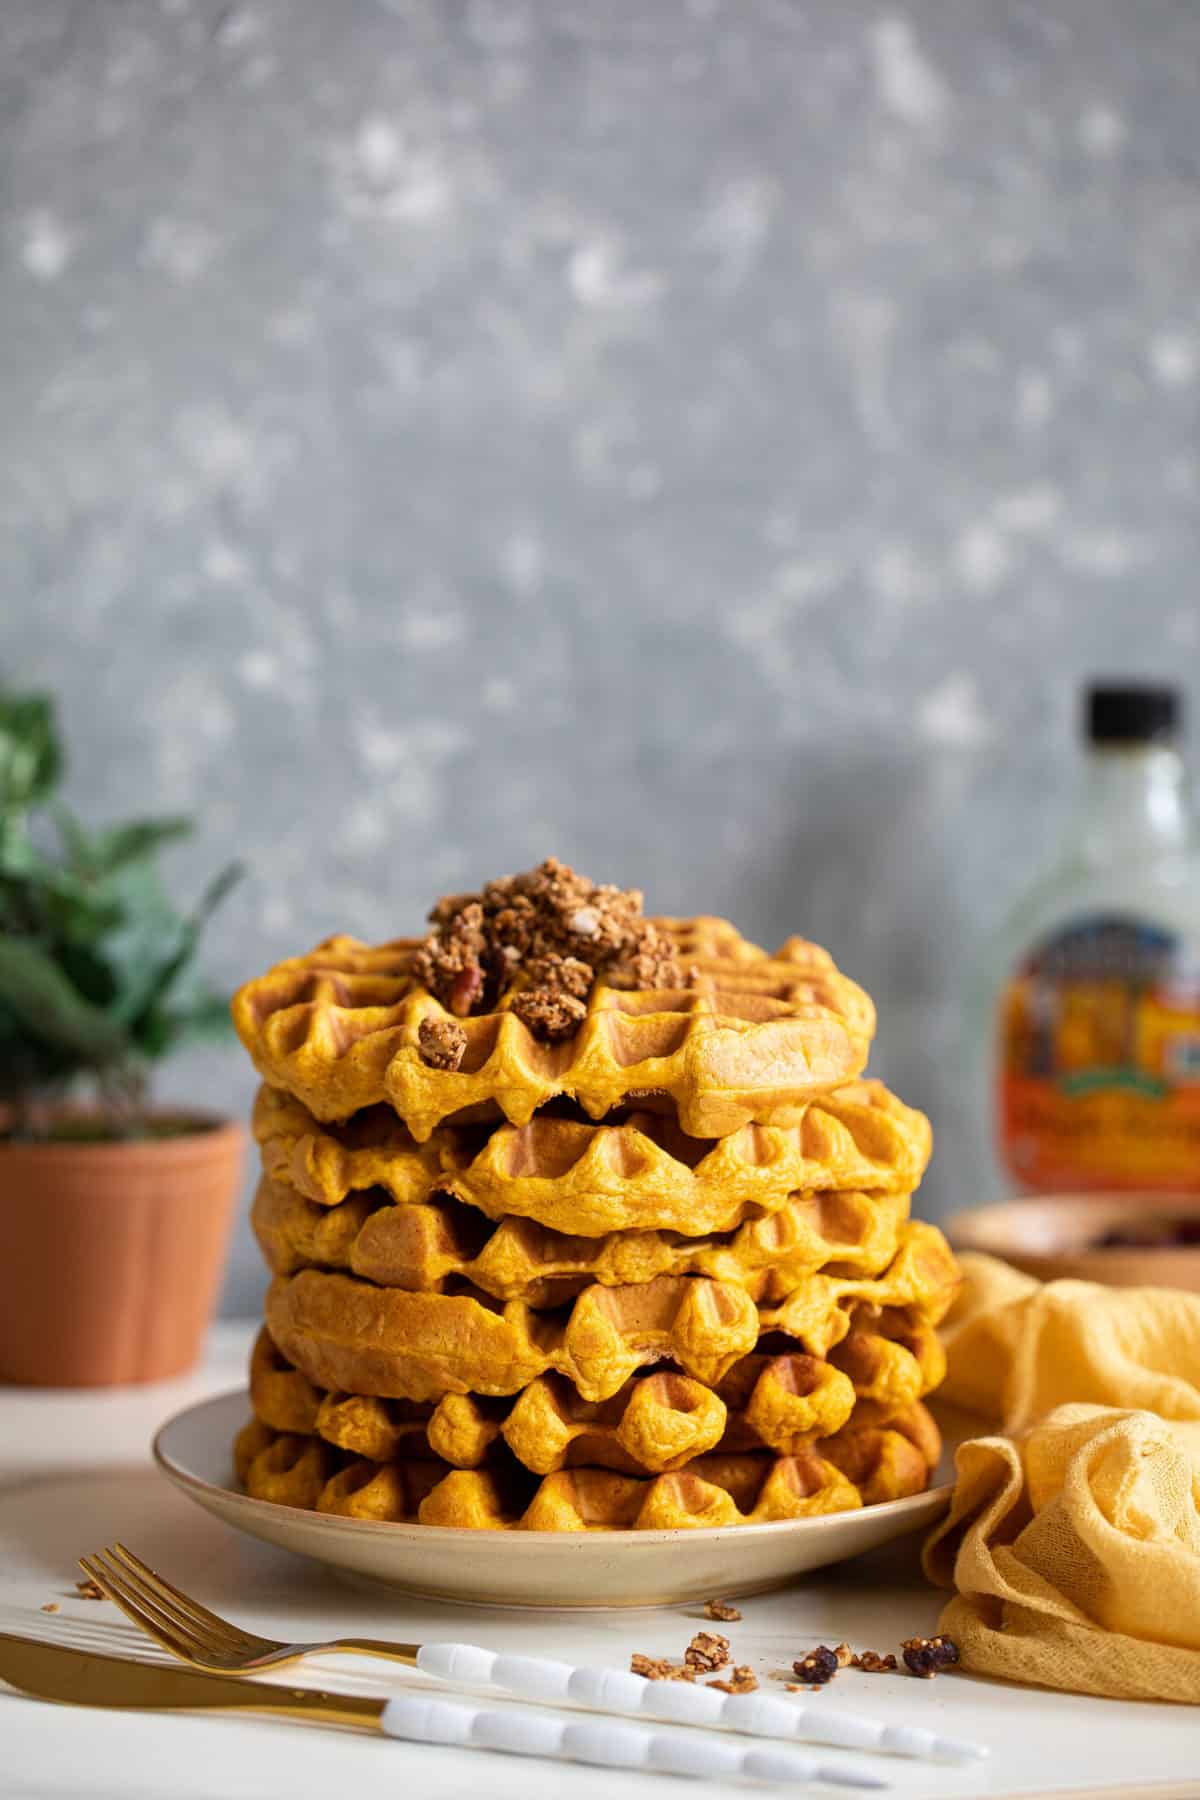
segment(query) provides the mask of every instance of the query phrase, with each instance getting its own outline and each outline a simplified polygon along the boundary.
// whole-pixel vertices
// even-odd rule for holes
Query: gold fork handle
[[[406,1644],[393,1641],[364,1638],[341,1638],[321,1648],[326,1652],[349,1653],[379,1658],[413,1666],[417,1665],[419,1646],[415,1644]]]

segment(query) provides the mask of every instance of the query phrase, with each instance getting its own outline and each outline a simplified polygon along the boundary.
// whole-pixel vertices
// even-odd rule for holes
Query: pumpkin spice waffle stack
[[[909,1213],[932,1146],[928,1122],[863,1073],[874,1028],[872,1001],[816,946],[794,937],[770,956],[721,919],[646,919],[639,894],[594,885],[555,862],[436,906],[429,935],[372,948],[341,936],[245,985],[233,1003],[239,1035],[264,1079],[253,1117],[263,1168],[252,1221],[272,1278],[250,1375],[253,1416],[234,1447],[239,1477],[253,1496],[355,1517],[454,1526],[567,1530],[750,1524],[844,1510],[920,1491],[939,1457],[938,1432],[922,1402],[945,1372],[936,1327],[957,1289],[957,1269],[941,1234]]]

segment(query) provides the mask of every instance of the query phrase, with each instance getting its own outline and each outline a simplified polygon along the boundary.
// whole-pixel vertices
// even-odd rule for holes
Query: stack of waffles
[[[909,1215],[932,1146],[928,1121],[862,1074],[875,1024],[871,1002],[817,946],[792,938],[772,957],[718,919],[647,921],[680,985],[632,987],[594,971],[588,991],[546,1031],[544,1008],[515,1004],[522,986],[434,990],[426,939],[370,947],[341,936],[247,984],[234,1001],[237,1028],[264,1080],[253,1119],[263,1167],[252,1223],[273,1277],[251,1369],[252,1418],[234,1446],[239,1477],[252,1496],[357,1518],[465,1527],[569,1530],[741,1525],[845,1510],[920,1491],[939,1455],[938,1433],[922,1402],[945,1370],[935,1328],[954,1295],[958,1273],[941,1233]]]

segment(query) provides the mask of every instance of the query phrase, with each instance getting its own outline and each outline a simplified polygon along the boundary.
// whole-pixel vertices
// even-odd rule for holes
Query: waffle
[[[451,1469],[436,1460],[381,1463],[350,1457],[313,1438],[272,1433],[255,1421],[238,1436],[234,1455],[244,1487],[254,1497],[353,1518],[465,1528],[545,1530],[669,1529],[758,1524],[856,1509],[870,1491],[878,1501],[918,1492],[927,1484],[929,1465],[912,1437],[898,1431],[871,1430],[859,1450],[852,1432],[837,1446],[838,1458],[858,1468],[855,1481],[817,1445],[793,1456],[717,1454],[696,1459],[683,1468],[646,1479],[598,1468],[563,1470],[542,1478],[511,1465],[485,1470]]]
[[[768,1334],[780,1334],[813,1356],[824,1357],[848,1335],[855,1317],[886,1314],[892,1336],[940,1321],[958,1287],[958,1269],[939,1230],[912,1220],[903,1229],[899,1251],[884,1274],[874,1279],[812,1274],[780,1303],[757,1305],[755,1284],[669,1275],[631,1286],[590,1285],[565,1309],[539,1314],[522,1301],[498,1302],[477,1290],[456,1294],[415,1293],[376,1286],[351,1276],[306,1269],[291,1277],[276,1276],[267,1294],[266,1317],[271,1337],[290,1361],[321,1388],[429,1401],[447,1393],[513,1394],[551,1370],[568,1377],[587,1401],[608,1400],[642,1365],[669,1360],[706,1385],[715,1385]],[[763,1272],[758,1291],[769,1285],[770,1271]]]
[[[910,1327],[903,1343],[870,1331],[859,1322],[826,1359],[795,1351],[776,1353],[759,1351],[738,1361],[714,1391],[727,1409],[727,1425],[719,1447],[733,1452],[768,1447],[785,1454],[851,1424],[856,1428],[886,1424],[913,1407],[937,1386],[945,1374],[945,1355],[933,1327]]]
[[[523,1126],[505,1125],[490,1133],[442,1127],[420,1147],[389,1107],[372,1108],[339,1126],[322,1126],[295,1098],[265,1086],[256,1101],[253,1124],[267,1175],[321,1206],[338,1206],[352,1194],[379,1186],[401,1205],[423,1201],[441,1189],[494,1218],[523,1217],[574,1235],[599,1236],[622,1229],[680,1230],[690,1236],[733,1230],[744,1221],[776,1212],[797,1192],[862,1191],[910,1194],[922,1177],[932,1147],[929,1123],[923,1114],[902,1104],[881,1082],[862,1080],[802,1104],[792,1126],[745,1125],[719,1142],[688,1137],[669,1115],[637,1111],[620,1123],[599,1124],[542,1113]]]
[[[946,1372],[946,1355],[936,1331],[925,1326],[898,1327],[894,1336],[856,1323],[841,1343],[829,1352],[829,1363],[849,1378],[856,1393],[856,1423],[861,1426],[888,1423],[941,1384]]]
[[[754,1287],[761,1298],[783,1299],[808,1275],[828,1267],[847,1275],[878,1275],[894,1257],[911,1202],[908,1196],[840,1192],[793,1196],[778,1212],[746,1224],[730,1235],[693,1238],[656,1230],[609,1233],[603,1237],[567,1236],[522,1217],[507,1217],[496,1226],[475,1209],[449,1197],[401,1207],[360,1192],[331,1209],[313,1204],[291,1188],[263,1177],[252,1210],[252,1227],[271,1271],[285,1276],[307,1267],[345,1270],[379,1285],[436,1293],[464,1280],[500,1300],[520,1299],[539,1309],[561,1305],[593,1282],[609,1286],[643,1283],[665,1274],[696,1274]]]
[[[499,1303],[477,1291],[456,1295],[417,1294],[377,1287],[344,1275],[305,1270],[290,1278],[276,1277],[267,1293],[266,1316],[271,1336],[287,1357],[322,1388],[427,1400],[452,1392],[514,1394],[551,1369],[569,1377],[587,1400],[609,1399],[642,1364],[668,1358],[702,1381],[713,1382],[756,1343],[760,1312],[745,1289],[704,1279],[664,1276],[634,1287],[605,1288],[595,1284],[579,1295],[567,1313],[536,1313],[523,1302]]]
[[[327,1485],[344,1461],[337,1451],[318,1438],[273,1432],[255,1419],[236,1436],[234,1447],[234,1465],[240,1482],[253,1497],[309,1510],[316,1509]]]
[[[429,1442],[429,1426],[436,1409],[429,1403],[331,1393],[320,1390],[279,1352],[264,1327],[258,1334],[250,1360],[250,1400],[258,1422],[280,1433],[319,1436],[329,1443],[376,1461],[389,1461],[401,1454],[412,1458],[436,1454]],[[496,1431],[479,1444],[468,1466],[481,1460]],[[457,1464],[457,1457],[446,1459]]]
[[[876,1279],[845,1279],[822,1274],[811,1276],[780,1303],[759,1308],[761,1334],[780,1333],[796,1341],[813,1356],[827,1356],[848,1334],[854,1320],[874,1320],[880,1333],[897,1338],[920,1328],[936,1326],[948,1311],[962,1279],[948,1243],[938,1229],[927,1222],[913,1220],[904,1227],[897,1254],[883,1275]]]
[[[928,1411],[920,1405],[892,1420],[887,1426],[850,1428],[821,1441],[821,1454],[857,1487],[863,1505],[874,1505],[923,1490],[940,1455],[940,1437]]]
[[[433,1403],[323,1392],[284,1359],[263,1330],[251,1358],[250,1399],[259,1421],[281,1432],[319,1436],[338,1447],[377,1462],[435,1454],[454,1467],[478,1468],[502,1441],[524,1466],[544,1475],[580,1463],[645,1474],[672,1469],[714,1448],[735,1452],[767,1448],[789,1455],[845,1427],[888,1423],[936,1384],[942,1365],[937,1355],[922,1354],[920,1335],[904,1347],[881,1341],[874,1356],[867,1332],[857,1326],[844,1343],[854,1345],[854,1355],[843,1368],[800,1352],[754,1354],[738,1362],[716,1391],[670,1368],[632,1378],[607,1402],[587,1403],[562,1376],[541,1376],[513,1399],[453,1393]],[[881,1376],[886,1376],[895,1404],[883,1402]]]
[[[374,948],[342,935],[242,986],[233,1002],[233,1018],[243,1043],[266,1081],[295,1095],[321,1120],[338,1120],[383,1101],[391,1105],[422,1143],[447,1117],[498,1113],[520,1126],[557,1095],[570,1095],[595,1119],[636,1095],[669,1095],[684,1130],[695,1136],[723,1137],[751,1121],[790,1123],[808,1098],[854,1077],[865,1067],[875,1020],[870,996],[839,972],[826,951],[793,937],[773,957],[742,941],[726,921],[654,920],[693,977],[687,988],[639,991],[594,984],[580,1030],[564,1042],[542,1043],[504,1002],[490,1013],[458,1019],[413,977],[417,940],[402,939]],[[422,1059],[419,1037],[424,1022],[460,1027],[468,1040],[460,1065],[455,1069],[433,1068]]]

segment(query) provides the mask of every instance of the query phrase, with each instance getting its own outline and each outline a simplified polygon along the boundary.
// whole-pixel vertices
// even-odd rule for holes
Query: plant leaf
[[[74,860],[82,873],[101,879],[114,875],[131,863],[145,860],[162,847],[187,837],[193,829],[191,821],[185,817],[175,816],[137,820],[104,829],[91,834],[84,833],[71,816],[61,812],[59,822]]]
[[[46,694],[6,694],[0,691],[0,811],[8,812],[25,810],[45,799],[61,777],[63,759],[56,726],[52,699]]]
[[[52,808],[54,819],[67,852],[69,861],[73,868],[83,871],[89,868],[91,856],[91,839],[85,828],[65,806],[57,805]]]
[[[75,1054],[92,1066],[122,1057],[130,1050],[128,1034],[109,1012],[82,999],[53,959],[32,940],[10,937],[0,938],[0,997],[34,1039]]]
[[[139,1036],[139,1047],[146,1057],[157,1057],[191,1042],[220,1042],[231,1036],[233,1027],[228,999],[224,996],[206,993],[187,1003],[169,1010],[153,1009],[144,1019]]]
[[[207,886],[192,913],[183,921],[175,949],[163,962],[152,966],[140,988],[132,986],[116,1010],[116,1016],[136,1029],[154,1011],[162,1006],[171,988],[194,956],[201,934],[208,919],[245,873],[244,865],[239,861],[227,865]]]

